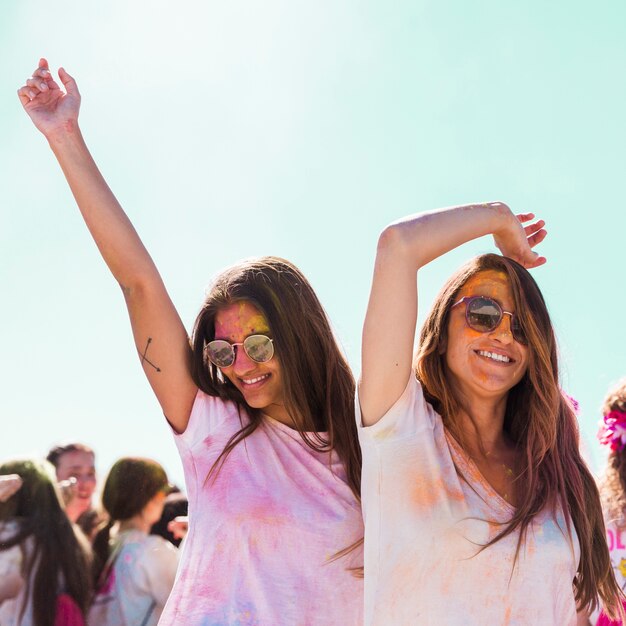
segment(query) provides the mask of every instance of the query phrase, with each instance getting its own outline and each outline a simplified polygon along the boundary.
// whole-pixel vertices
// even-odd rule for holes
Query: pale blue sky
[[[597,468],[602,456],[594,439],[600,403],[608,385],[626,374],[624,167],[626,163],[625,9],[623,3],[459,1],[451,2],[265,1],[109,3],[19,1],[0,5],[0,186],[0,264],[2,376],[0,457],[43,452],[62,437],[84,440],[97,448],[101,473],[120,455],[141,454],[159,459],[177,482],[183,482],[179,459],[160,411],[137,362],[122,297],[87,234],[60,171],[45,142],[22,111],[15,93],[43,54],[55,70],[61,64],[76,77],[83,96],[82,129],[97,161],[154,257],[185,323],[190,328],[212,274],[247,255],[276,254],[290,258],[306,272],[329,312],[354,369],[358,371],[360,335],[377,236],[384,225],[403,215],[450,204],[500,199],[519,212],[532,211],[546,220],[549,236],[542,248],[549,264],[533,272],[546,296],[560,341],[564,387],[582,403],[581,425]],[[433,263],[420,274],[422,318],[445,278],[468,256],[493,249],[490,240],[475,241]]]

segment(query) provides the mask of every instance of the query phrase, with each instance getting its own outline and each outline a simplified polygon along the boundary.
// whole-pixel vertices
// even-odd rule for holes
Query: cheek
[[[233,381],[234,376],[233,375],[232,371],[232,367],[228,367],[230,368],[218,368],[220,372],[224,379],[229,381],[234,384]]]

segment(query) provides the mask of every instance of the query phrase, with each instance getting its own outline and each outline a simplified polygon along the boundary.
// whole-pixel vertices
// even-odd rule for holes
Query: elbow
[[[391,258],[413,266],[417,269],[421,266],[419,255],[420,246],[419,241],[420,225],[414,223],[410,224],[400,221],[391,224],[385,227],[379,236],[377,250],[377,256],[380,258]]]
[[[379,234],[377,249],[379,253],[400,253],[405,247],[404,237],[401,226],[401,223],[392,223],[384,228],[380,235]]]

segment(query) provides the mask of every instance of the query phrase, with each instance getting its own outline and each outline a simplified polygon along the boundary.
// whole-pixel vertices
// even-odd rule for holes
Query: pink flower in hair
[[[598,438],[603,445],[609,445],[612,451],[622,451],[626,446],[626,412],[614,410],[603,417],[598,434]]]

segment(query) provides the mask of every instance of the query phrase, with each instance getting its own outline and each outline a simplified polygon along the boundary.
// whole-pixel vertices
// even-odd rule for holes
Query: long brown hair
[[[605,517],[608,523],[613,523],[622,529],[626,527],[626,450],[614,450],[609,455],[606,469],[600,484],[600,490]],[[603,417],[614,411],[620,411],[626,413],[626,377],[609,391],[603,403],[602,410]]]
[[[355,382],[347,362],[339,348],[325,312],[309,282],[293,264],[281,258],[269,256],[242,262],[220,274],[215,281],[196,320],[192,336],[192,376],[197,386],[207,394],[233,401],[250,416],[249,422],[231,437],[209,474],[216,470],[233,448],[256,430],[262,421],[261,411],[247,405],[241,393],[205,356],[205,345],[215,337],[215,316],[220,309],[235,302],[248,301],[259,309],[267,319],[281,369],[285,406],[304,442],[314,450],[322,451],[334,449],[345,467],[348,483],[355,496],[360,499],[361,455],[354,416]],[[314,433],[328,432],[324,437]]]
[[[23,482],[19,490],[4,503],[0,502],[0,522],[17,521],[17,531],[13,536],[0,541],[0,552],[22,543],[30,536],[33,540],[33,551],[26,553],[26,560],[22,568],[26,589],[24,605],[20,609],[23,617],[27,600],[32,599],[34,626],[54,626],[59,583],[63,579],[66,592],[76,603],[85,616],[91,596],[91,587],[89,583],[90,551],[86,538],[74,528],[64,511],[54,477],[54,469],[49,463],[26,459],[20,459],[0,464],[0,474],[18,474]]]
[[[166,490],[168,486],[168,481],[166,473],[162,466],[152,459],[137,457],[123,457],[114,463],[110,470],[105,482],[102,494],[102,505],[108,517],[108,521],[100,529],[96,535],[93,544],[94,561],[93,568],[93,574],[94,584],[97,588],[100,578],[109,558],[110,550],[109,542],[111,529],[116,522],[127,520],[140,513],[149,502],[159,491]]]
[[[519,502],[512,519],[483,549],[511,534],[519,531],[517,554],[523,544],[527,530],[536,514],[547,508],[555,518],[559,508],[564,513],[568,530],[572,521],[580,542],[581,556],[574,582],[576,602],[579,608],[595,608],[599,595],[609,615],[616,617],[621,610],[620,593],[610,562],[599,495],[595,482],[579,452],[579,433],[576,415],[570,403],[560,390],[556,341],[545,301],[536,283],[527,270],[513,260],[493,254],[486,254],[473,259],[450,278],[444,286],[422,328],[415,364],[417,377],[423,386],[426,398],[441,415],[445,426],[458,441],[463,442],[463,434],[456,419],[463,404],[447,373],[444,355],[450,311],[460,290],[470,277],[484,270],[496,270],[507,274],[514,298],[515,310],[529,343],[529,363],[524,377],[508,394],[503,428],[521,453],[521,470],[516,480]]]

